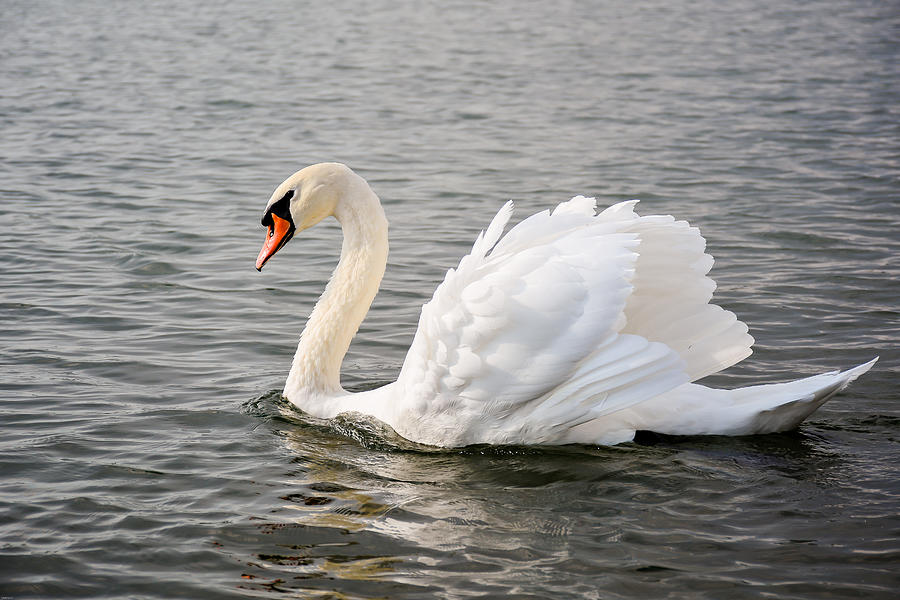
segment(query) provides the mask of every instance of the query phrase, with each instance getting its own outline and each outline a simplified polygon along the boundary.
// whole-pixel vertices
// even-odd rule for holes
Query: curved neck
[[[348,189],[336,205],[334,215],[341,225],[343,233],[341,257],[324,291],[309,317],[301,336],[283,394],[291,400],[332,395],[342,392],[340,381],[340,366],[352,339],[364,318],[377,292],[386,267],[388,248],[388,227],[382,206],[373,191],[360,179],[361,184]]]

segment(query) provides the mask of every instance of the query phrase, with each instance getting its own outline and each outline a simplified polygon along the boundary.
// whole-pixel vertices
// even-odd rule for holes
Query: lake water
[[[841,0],[766,2],[711,1],[505,2],[29,2],[6,0],[0,13],[0,597],[21,598],[888,598],[900,587],[900,365],[900,11],[896,2]],[[881,355],[877,366],[793,433],[749,438],[642,438],[619,447],[476,448],[439,452],[410,451],[356,422],[321,423],[291,410],[279,396],[300,329],[338,257],[340,232],[333,221],[300,235],[259,274],[252,267],[264,235],[258,220],[274,185],[307,163],[345,161],[372,183],[391,221],[391,257],[382,289],[344,364],[344,385],[358,390],[396,377],[423,303],[505,200],[517,200],[516,220],[582,192],[603,204],[640,197],[642,213],[673,213],[701,227],[716,261],[717,301],[741,316],[757,339],[754,356],[709,383],[730,386],[779,381],[855,365]]]

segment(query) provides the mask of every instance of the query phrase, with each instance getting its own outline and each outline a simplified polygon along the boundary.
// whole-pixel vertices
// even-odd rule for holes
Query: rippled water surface
[[[900,15],[895,2],[837,0],[770,2],[333,2],[11,2],[0,6],[0,596],[11,598],[889,598],[900,585],[898,342],[900,335]],[[372,182],[391,220],[391,257],[381,291],[344,364],[344,385],[359,390],[396,377],[423,302],[504,200],[517,200],[518,218],[579,193],[595,195],[601,205],[641,197],[640,211],[677,214],[702,227],[715,257],[718,301],[747,321],[757,340],[754,356],[709,383],[730,386],[783,380],[881,358],[878,366],[793,433],[749,438],[641,438],[619,447],[416,449],[365,422],[316,422],[290,409],[278,395],[301,327],[338,256],[339,232],[333,221],[301,235],[259,275],[252,267],[263,236],[258,217],[276,183],[307,163],[343,160]]]

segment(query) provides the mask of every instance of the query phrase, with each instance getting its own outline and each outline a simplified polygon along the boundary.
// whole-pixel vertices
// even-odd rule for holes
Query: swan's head
[[[268,202],[261,223],[268,229],[265,240],[256,262],[256,269],[260,271],[265,263],[292,238],[294,234],[313,226],[325,218],[334,214],[337,204],[355,174],[347,166],[337,163],[323,163],[304,168],[287,179],[276,188]]]

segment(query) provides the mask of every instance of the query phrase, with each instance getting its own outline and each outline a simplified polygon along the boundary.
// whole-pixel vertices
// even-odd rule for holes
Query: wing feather
[[[392,421],[416,439],[447,446],[520,439],[549,440],[563,429],[636,402],[686,381],[681,358],[663,344],[618,333],[626,326],[625,307],[632,290],[641,235],[622,229],[623,218],[611,212],[597,218],[594,199],[579,196],[550,210],[532,215],[500,237],[511,215],[512,203],[504,205],[455,270],[451,269],[421,312],[419,327],[396,384],[410,401],[395,409],[409,414],[396,414]]]
[[[707,275],[713,264],[713,257],[705,253],[706,242],[696,227],[667,215],[638,216],[633,213],[634,202],[613,212],[627,218],[621,230],[637,233],[641,241],[634,280],[634,290],[626,305],[625,314],[628,323],[622,332],[640,335],[650,340],[661,342],[673,349],[685,360],[691,381],[719,371],[740,361],[750,355],[753,342],[747,327],[731,312],[709,303],[717,284]]]

